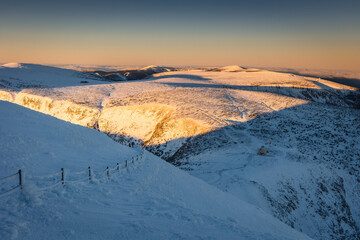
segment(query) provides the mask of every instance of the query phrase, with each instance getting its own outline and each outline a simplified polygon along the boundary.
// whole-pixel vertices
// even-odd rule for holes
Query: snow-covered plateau
[[[58,233],[62,237],[85,238],[140,238],[263,239],[306,239],[306,235],[314,239],[360,239],[360,96],[359,89],[318,78],[233,66],[219,68],[170,71],[154,66],[148,68],[158,71],[144,80],[111,82],[89,77],[84,73],[73,70],[30,64],[7,64],[0,67],[0,99],[70,122],[65,122],[27,110],[9,103],[1,103],[1,176],[10,174],[20,167],[34,175],[51,173],[60,167],[84,168],[91,164],[100,168],[108,164],[131,157],[134,151],[112,141],[93,129],[103,132],[116,141],[125,144],[134,141],[155,155],[185,171],[180,171],[150,154],[136,165],[135,169],[102,184],[72,185],[42,193],[25,184],[23,192],[2,199],[0,233],[22,238],[31,235],[34,239],[51,237]],[[83,232],[95,224],[93,235]],[[100,219],[92,220],[97,214],[101,215]],[[44,228],[43,223],[49,223],[49,228]],[[110,231],[119,225],[117,231]],[[276,218],[289,226],[283,225]]]

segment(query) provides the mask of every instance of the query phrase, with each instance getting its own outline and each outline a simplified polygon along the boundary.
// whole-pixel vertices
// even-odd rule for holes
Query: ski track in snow
[[[111,94],[114,90],[115,92],[115,87],[112,85],[108,85],[112,87],[111,88],[105,96],[101,98],[99,105],[100,113],[101,111],[105,106],[104,105],[104,103],[105,101],[111,98]]]
[[[232,105],[236,110],[238,114],[239,114],[242,119],[244,119],[244,111],[240,111],[240,110],[237,104],[235,104],[235,102],[234,97],[232,97],[228,89],[226,92],[226,96],[229,101],[230,99],[230,101]]]

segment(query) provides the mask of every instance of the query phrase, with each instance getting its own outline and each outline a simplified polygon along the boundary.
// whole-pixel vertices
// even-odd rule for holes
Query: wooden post
[[[18,170],[19,178],[19,185],[22,186],[22,173],[21,169]]]
[[[107,168],[107,175],[109,178],[110,173],[109,172],[109,167],[107,166],[106,170]]]
[[[117,170],[120,171],[120,165],[121,164],[117,163]]]
[[[63,185],[64,183],[64,168],[61,168],[61,174],[62,178],[61,179]]]
[[[91,181],[92,180],[91,173],[91,167],[89,165],[88,169],[89,173],[89,180]]]

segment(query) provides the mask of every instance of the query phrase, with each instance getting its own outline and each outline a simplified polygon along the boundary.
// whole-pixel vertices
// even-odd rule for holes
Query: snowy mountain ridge
[[[79,84],[83,79],[77,75],[68,75],[58,72],[47,77],[34,70],[29,74],[22,73],[23,68],[12,72],[2,68],[0,72],[0,98],[56,117],[73,123],[97,129],[107,134],[117,141],[124,143],[134,140],[143,145],[151,152],[176,165],[208,183],[245,201],[252,203],[292,227],[316,239],[356,239],[359,235],[360,210],[359,201],[359,164],[360,148],[359,93],[357,89],[321,79],[268,71],[214,72],[205,70],[162,72],[142,81],[111,83],[91,80],[87,85]],[[30,87],[34,79],[44,79],[37,87]],[[265,155],[257,155],[261,147],[267,150]]]

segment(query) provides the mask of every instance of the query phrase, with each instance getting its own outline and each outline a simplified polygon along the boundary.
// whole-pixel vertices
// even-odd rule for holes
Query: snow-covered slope
[[[263,70],[258,69],[254,68],[247,68],[236,65],[231,65],[229,66],[220,67],[214,68],[208,68],[207,71],[220,72],[254,72],[265,71]]]
[[[319,104],[308,104],[263,116],[232,128],[226,128],[208,135],[193,138],[178,152],[174,160],[190,173],[225,191],[254,204],[277,217],[291,226],[306,233],[315,239],[358,239],[359,235],[360,209],[359,202],[360,194],[359,173],[360,139],[360,114],[359,110],[341,108]],[[258,155],[262,145],[268,153],[264,155]]]
[[[140,70],[149,71],[155,73],[167,72],[171,70],[171,68],[163,67],[154,65],[150,65],[140,69]]]
[[[229,72],[241,72],[246,70],[246,68],[241,67],[237,65],[232,65],[230,66],[221,67],[212,69],[210,70],[214,71]]]
[[[146,152],[146,158],[122,169],[120,173],[112,172],[109,179],[105,177],[97,177],[91,184],[86,180],[78,182],[70,182],[47,189],[39,189],[32,181],[34,175],[45,175],[56,171],[63,167],[68,171],[67,178],[90,165],[95,169],[102,170],[106,166],[121,162],[137,154],[137,149],[130,149],[112,141],[103,134],[94,130],[71,124],[24,108],[13,104],[0,101],[0,160],[0,176],[7,176],[21,167],[28,179],[22,189],[5,196],[0,196],[0,239],[225,239],[311,239],[294,230],[259,209],[217,189],[159,159],[151,154]],[[6,185],[2,182],[2,188]]]
[[[8,64],[4,64],[0,67],[13,68],[23,68],[24,66],[24,64],[18,63],[6,63]]]
[[[100,81],[96,81],[88,79],[85,79],[83,75],[79,72],[74,70],[57,68],[48,66],[34,64],[16,63],[11,63],[0,66],[0,87],[9,89],[20,90],[26,88],[35,88],[58,87],[84,85],[85,80],[91,84],[98,84],[103,83]]]
[[[252,203],[291,226],[317,239],[338,239],[355,238],[359,236],[360,208],[358,197],[359,190],[360,122],[359,117],[360,95],[357,89],[321,79],[267,71],[250,71],[228,72],[194,70],[188,71],[167,72],[156,74],[150,79],[140,81],[102,84],[77,85],[66,87],[60,84],[51,88],[1,89],[0,94],[1,99],[19,104],[73,123],[94,128],[106,133],[117,141],[127,143],[131,138],[146,146],[148,150],[168,161],[180,166],[191,174],[239,198]],[[32,80],[13,73],[12,77],[6,72],[8,68],[0,69],[0,74],[15,86],[20,80],[30,85]],[[264,155],[257,155],[262,145],[268,154]],[[33,75],[39,74],[34,70]]]

